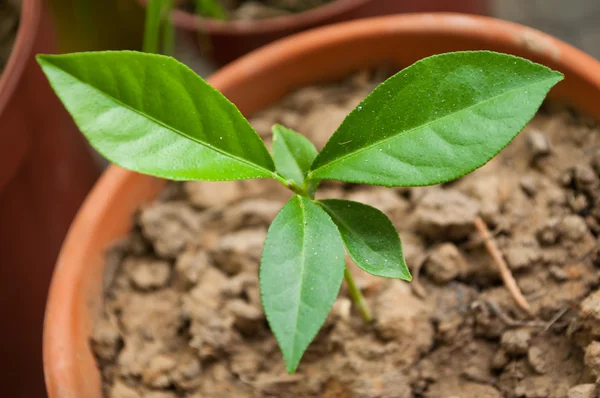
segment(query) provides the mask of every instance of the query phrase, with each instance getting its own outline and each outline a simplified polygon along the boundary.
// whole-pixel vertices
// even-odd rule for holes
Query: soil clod
[[[377,207],[389,215],[402,237],[405,256],[418,284],[372,277],[350,263],[350,267],[373,312],[374,323],[364,324],[343,287],[322,330],[308,349],[296,373],[288,376],[277,344],[270,331],[261,306],[258,272],[264,238],[270,221],[291,195],[282,187],[264,180],[227,183],[188,182],[171,185],[166,194],[138,211],[132,233],[110,255],[103,312],[97,319],[91,341],[102,375],[106,398],[261,398],[265,397],[418,398],[590,398],[598,394],[594,383],[600,375],[600,307],[598,239],[600,216],[600,155],[592,150],[600,127],[581,120],[559,107],[539,113],[522,134],[487,165],[451,184],[440,187],[389,189],[323,182],[320,195],[362,201]],[[384,76],[367,70],[341,83],[304,88],[256,115],[252,122],[268,142],[271,124],[280,123],[303,133],[320,147],[346,115]]]

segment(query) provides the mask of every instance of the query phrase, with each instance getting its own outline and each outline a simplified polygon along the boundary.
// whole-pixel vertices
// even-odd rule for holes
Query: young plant
[[[545,67],[517,57],[490,52],[460,52],[437,55],[422,60],[396,74],[380,85],[349,114],[320,153],[304,136],[282,126],[274,126],[273,158],[257,133],[232,103],[188,68],[175,60],[164,56],[131,52],[102,52],[38,57],[38,61],[56,92],[92,145],[113,163],[134,171],[173,180],[203,180],[220,181],[271,177],[292,190],[294,195],[278,214],[269,228],[260,265],[260,288],[266,317],[280,347],[289,372],[295,371],[304,352],[324,322],[345,277],[351,295],[365,319],[370,322],[371,315],[344,262],[344,249],[358,266],[368,273],[387,278],[411,279],[403,254],[399,236],[389,219],[380,211],[364,204],[339,199],[315,200],[314,194],[320,182],[327,179],[391,187],[423,186],[447,182],[465,175],[486,163],[511,141],[533,117],[548,92],[564,76]]]

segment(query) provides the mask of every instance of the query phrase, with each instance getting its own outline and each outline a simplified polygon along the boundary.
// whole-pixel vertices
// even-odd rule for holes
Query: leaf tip
[[[555,70],[552,70],[553,74],[556,79],[556,83],[557,83],[565,79],[565,77],[563,73]]]
[[[282,125],[278,124],[274,124],[271,129],[273,137],[273,140],[275,140],[281,136],[281,131],[283,127]]]
[[[51,55],[45,54],[36,54],[35,57],[36,60],[39,65],[42,66],[46,63]]]
[[[284,356],[284,360],[286,365],[286,370],[288,374],[292,374],[295,373],[299,365],[300,360],[299,358],[297,359],[292,356],[291,358],[286,358],[288,357]]]

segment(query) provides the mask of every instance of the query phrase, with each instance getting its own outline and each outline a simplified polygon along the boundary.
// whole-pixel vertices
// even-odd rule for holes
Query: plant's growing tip
[[[422,60],[396,74],[380,85],[349,114],[320,153],[303,135],[279,125],[273,127],[273,157],[257,133],[232,103],[188,68],[175,60],[164,56],[131,52],[102,52],[38,57],[38,61],[57,94],[91,144],[113,163],[137,172],[175,180],[233,180],[253,178],[273,178],[292,190],[295,194],[278,214],[268,230],[260,267],[260,288],[266,317],[281,349],[289,372],[295,371],[304,352],[324,322],[345,277],[352,297],[365,319],[369,322],[371,314],[345,263],[345,251],[362,270],[377,276],[410,280],[399,236],[391,221],[380,211],[364,204],[337,199],[315,200],[314,193],[322,179],[386,186],[423,186],[446,182],[462,176],[485,164],[512,140],[533,117],[550,89],[563,78],[562,74],[521,58],[490,52],[462,52],[437,55]]]

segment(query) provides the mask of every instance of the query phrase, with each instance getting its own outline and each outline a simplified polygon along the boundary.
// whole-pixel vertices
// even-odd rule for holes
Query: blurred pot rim
[[[264,33],[273,32],[281,30],[292,30],[319,24],[323,21],[332,19],[339,15],[344,14],[373,1],[374,0],[336,0],[329,3],[299,13],[269,18],[247,21],[224,21],[201,17],[177,8],[173,10],[171,17],[172,21],[178,28],[189,31],[196,31],[200,33],[229,35],[234,36],[241,36],[250,33]],[[137,0],[144,8],[149,0]],[[389,0],[392,1],[403,1],[401,0]]]
[[[38,0],[22,0],[20,20],[16,38],[8,61],[3,71],[0,76],[0,114],[3,113],[24,71],[31,53],[41,18],[41,5]]]

